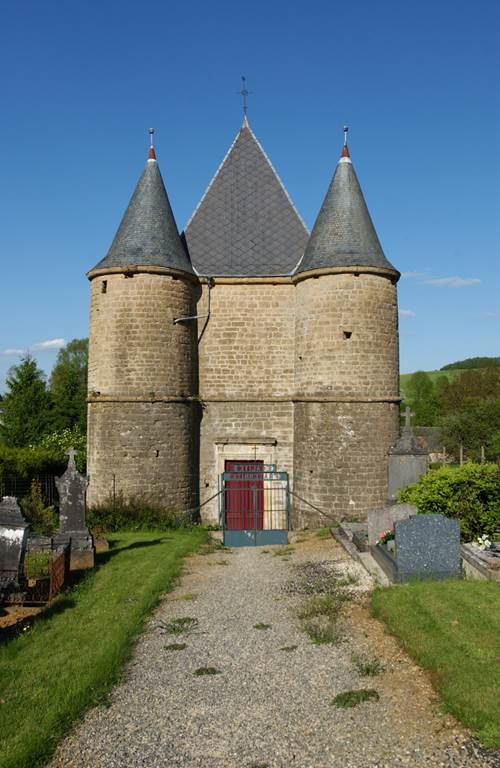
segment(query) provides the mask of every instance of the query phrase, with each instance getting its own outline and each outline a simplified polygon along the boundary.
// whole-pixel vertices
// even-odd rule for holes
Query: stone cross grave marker
[[[56,546],[62,546],[71,543],[71,570],[93,567],[94,563],[94,548],[92,538],[86,525],[85,514],[85,501],[88,484],[88,478],[78,472],[75,462],[76,451],[73,447],[67,451],[69,458],[68,465],[64,474],[56,480],[56,485],[59,495],[60,523],[59,533],[55,538]]]
[[[0,594],[6,590],[19,589],[19,581],[22,574],[23,563],[27,542],[29,525],[23,516],[15,497],[4,496],[0,504]]]

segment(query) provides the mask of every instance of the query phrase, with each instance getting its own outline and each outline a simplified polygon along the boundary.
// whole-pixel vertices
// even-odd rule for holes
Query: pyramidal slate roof
[[[277,174],[245,118],[239,132],[187,225],[184,236],[192,263],[198,274],[212,276],[270,276],[291,274],[302,257],[308,238],[308,232]]]
[[[148,160],[130,201],[108,253],[93,269],[100,269],[110,267],[145,266],[158,266],[193,273],[193,269],[180,238],[164,184],[156,159],[154,150],[151,146]]]
[[[344,147],[334,175],[313,228],[302,260],[296,272],[301,272],[320,268],[354,266],[375,267],[389,269],[399,274],[390,262],[386,259],[364,199],[362,191],[351,161],[346,143]]]

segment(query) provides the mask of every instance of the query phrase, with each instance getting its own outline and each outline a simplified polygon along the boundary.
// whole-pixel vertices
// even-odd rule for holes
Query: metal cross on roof
[[[349,129],[347,125],[344,125],[343,129],[344,135],[344,145],[347,145],[347,134]]]
[[[243,109],[244,117],[248,116],[247,115],[248,104],[247,103],[247,98],[250,92],[247,90],[246,85],[246,78],[245,76],[241,76],[242,84],[242,88],[240,92],[239,93],[243,98]]]

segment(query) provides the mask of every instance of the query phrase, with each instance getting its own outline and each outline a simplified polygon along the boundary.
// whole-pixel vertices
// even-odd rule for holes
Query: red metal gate
[[[256,528],[262,531],[264,523],[264,484],[263,461],[245,461],[225,460],[225,472],[231,472],[231,477],[225,482],[225,510],[226,518],[225,525],[228,530],[250,530]]]

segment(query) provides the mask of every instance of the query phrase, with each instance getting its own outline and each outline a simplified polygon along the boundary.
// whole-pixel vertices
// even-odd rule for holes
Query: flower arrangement
[[[488,550],[492,548],[492,542],[490,538],[485,534],[478,537],[474,545],[479,549],[483,551]]]
[[[395,533],[394,528],[389,530],[388,530],[381,533],[379,537],[379,541],[376,543],[379,545],[383,545],[395,539]]]

